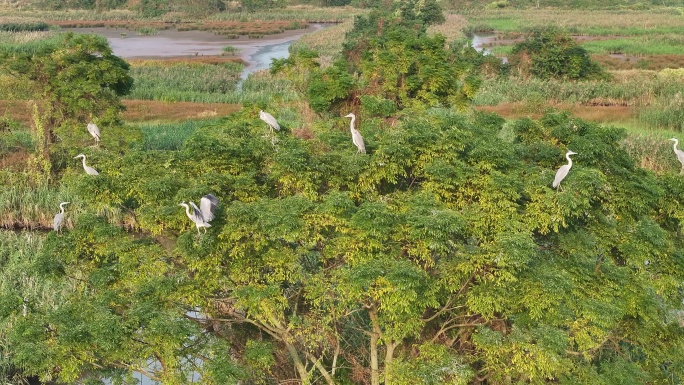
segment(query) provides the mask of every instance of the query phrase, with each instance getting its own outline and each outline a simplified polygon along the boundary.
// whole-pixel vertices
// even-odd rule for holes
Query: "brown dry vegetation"
[[[210,64],[214,65],[231,62],[235,62],[247,64],[243,59],[232,56],[187,56],[183,57],[175,57],[147,59],[126,59],[133,66],[144,66],[148,65],[153,66],[171,66],[179,64]]]
[[[536,106],[532,109],[526,103],[504,103],[494,106],[476,106],[475,110],[496,113],[507,119],[514,119],[526,117],[538,119],[544,114],[545,110],[551,108],[559,110],[568,111],[573,115],[583,120],[605,124],[621,123],[636,118],[636,107],[614,105],[604,106],[587,106],[579,105],[550,103],[543,106]]]
[[[240,110],[241,105],[237,104],[211,103],[173,102],[150,101],[144,100],[124,100],[123,103],[126,109],[123,113],[123,119],[128,122],[157,121],[178,121],[192,119],[200,119],[209,118],[227,115]],[[0,100],[0,113],[29,127],[32,123],[30,102],[18,100]]]
[[[245,22],[235,21],[209,21],[187,22],[178,23],[172,22],[137,20],[48,20],[47,24],[58,26],[62,28],[123,28],[131,30],[136,30],[144,27],[157,29],[161,30],[174,28],[180,31],[199,30],[204,31],[208,31],[223,35],[251,35],[249,36],[275,34],[289,30],[306,28],[308,24],[303,22],[283,21],[249,21]]]
[[[653,70],[657,71],[668,68],[684,68],[684,54],[678,55],[645,55],[641,56],[623,55],[600,55],[596,54],[591,57],[606,69],[613,70],[640,69]]]
[[[130,122],[155,121],[176,121],[192,119],[201,119],[223,116],[237,111],[241,109],[241,105],[237,104],[211,103],[173,102],[150,101],[144,100],[123,100],[126,110],[123,114],[123,120]]]

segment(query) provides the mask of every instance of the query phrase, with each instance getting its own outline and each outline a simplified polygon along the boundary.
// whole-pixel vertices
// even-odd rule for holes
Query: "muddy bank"
[[[232,46],[239,49],[238,56],[246,62],[250,62],[250,57],[264,47],[282,44],[295,41],[303,35],[323,28],[329,24],[317,23],[311,23],[306,28],[294,30],[288,30],[279,34],[267,35],[262,38],[249,38],[245,36],[235,39],[205,31],[180,31],[173,29],[159,30],[158,34],[150,36],[141,36],[134,31],[123,28],[77,28],[69,30],[81,33],[94,33],[106,37],[115,55],[125,58],[163,58],[197,56],[222,55],[224,46]]]

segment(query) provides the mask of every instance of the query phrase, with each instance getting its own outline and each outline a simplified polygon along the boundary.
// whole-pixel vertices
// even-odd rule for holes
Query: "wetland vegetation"
[[[678,4],[604,0],[585,4],[581,1],[467,2],[406,1],[324,1],[300,5],[254,0],[230,3],[212,0],[63,2],[21,0],[0,14],[0,109],[0,368],[0,383],[52,382],[69,384],[134,383],[140,374],[165,384],[226,384],[627,384],[680,384],[684,376],[684,201],[684,180],[669,137],[684,139],[682,20]],[[252,74],[236,89],[245,62],[227,55],[123,60],[115,56],[102,36],[60,33],[57,25],[124,26],[149,33],[167,28],[209,29],[220,33],[258,36],[323,20],[339,24],[303,37],[290,47],[291,57],[274,61],[271,70]],[[179,205],[211,193],[221,200],[207,233],[200,235]],[[468,37],[478,30],[497,34],[489,56],[468,47]],[[578,153],[561,190],[550,186],[569,149]],[[354,112],[368,153],[357,154],[349,130],[348,112]],[[69,202],[62,232],[50,231],[60,202]],[[258,116],[262,109],[276,117],[282,129],[273,133]],[[76,155],[82,152],[101,175],[86,175]],[[88,122],[97,122],[103,136],[97,146],[85,128]],[[538,30],[558,26],[552,38],[533,39]],[[495,55],[509,56],[505,65]]]

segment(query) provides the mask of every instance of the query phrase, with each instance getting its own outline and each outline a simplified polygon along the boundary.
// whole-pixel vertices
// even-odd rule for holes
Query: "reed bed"
[[[240,78],[240,74],[244,66],[238,62],[225,62],[218,64],[179,62],[169,64],[158,61],[136,62],[131,68],[131,76],[136,80],[132,91],[128,98],[133,99],[172,101],[210,102],[218,102],[222,95],[236,90],[236,86]]]
[[[657,8],[648,10],[595,10],[573,9],[517,9],[471,10],[462,12],[463,16],[474,26],[481,29],[488,29],[503,32],[526,32],[538,27],[553,25],[567,30],[573,33],[592,35],[615,35],[624,36],[680,33],[684,24],[680,12],[674,8]]]
[[[290,50],[295,51],[299,49],[306,48],[318,52],[320,56],[319,61],[322,66],[326,67],[332,63],[334,56],[341,52],[346,33],[350,31],[353,27],[353,21],[351,19],[330,27],[321,29],[312,33],[306,34],[292,44]]]
[[[445,14],[446,21],[442,24],[430,26],[428,29],[428,33],[433,34],[440,34],[444,36],[448,42],[465,38],[466,36],[465,32],[468,28],[470,24],[468,20],[463,15],[457,14]]]
[[[156,123],[150,122],[137,125],[143,135],[142,150],[180,150],[188,137],[200,127],[210,124],[214,124],[218,122],[217,118],[210,120],[190,120],[174,123]]]
[[[475,105],[493,105],[504,103],[523,102],[536,97],[551,102],[562,102],[592,105],[648,106],[662,98],[669,98],[680,92],[683,86],[682,81],[673,81],[654,71],[618,71],[612,72],[614,80],[609,82],[605,81],[591,81],[573,82],[553,79],[549,80],[516,78],[512,77],[506,78],[486,79],[474,101]]]
[[[651,170],[657,173],[665,173],[667,172],[678,173],[681,167],[677,160],[673,151],[672,142],[667,140],[677,135],[671,132],[665,131],[653,131],[651,132],[630,132],[628,136],[621,142],[621,147],[627,151],[637,162],[640,167]]]
[[[680,34],[657,34],[659,35],[639,36],[619,38],[604,40],[593,40],[584,42],[581,44],[589,53],[608,54],[613,54],[618,53],[632,55],[676,55],[684,52],[684,36]]]
[[[62,201],[72,201],[67,193],[59,191],[48,186],[41,186],[33,187],[23,183],[14,183],[10,184],[4,183],[4,187],[0,193],[0,227],[12,229],[34,229],[38,228],[47,229],[51,228],[54,215],[59,211],[59,203]]]
[[[237,87],[243,65],[241,62],[225,61],[218,64],[192,63],[185,61],[178,61],[168,62],[160,60],[134,61],[131,70],[131,74],[136,81],[132,93],[127,96],[127,100],[151,100],[167,102],[224,103],[236,104],[251,103],[267,103],[273,98],[284,101],[295,100],[299,97],[293,89],[287,80],[274,77],[264,71],[250,75],[242,84],[241,90]]]
[[[256,12],[241,12],[229,11],[216,14],[207,18],[207,20],[232,21],[253,21],[262,20],[266,21],[281,20],[297,20],[307,22],[329,22],[336,23],[351,19],[358,15],[366,14],[367,11],[347,6],[341,7],[320,7],[305,5],[293,5],[283,8],[267,9]]]

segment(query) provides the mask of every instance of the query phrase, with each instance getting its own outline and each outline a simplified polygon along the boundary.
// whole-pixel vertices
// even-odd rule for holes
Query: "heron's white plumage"
[[[272,115],[265,111],[261,110],[259,114],[260,119],[267,123],[270,127],[270,128],[278,131],[280,130],[280,126],[277,121]]]
[[[574,152],[569,150],[566,154],[566,159],[568,160],[568,164],[561,166],[557,172],[552,185],[555,188],[559,187],[561,182],[568,174],[572,166],[572,161],[570,157],[570,155],[578,154]]]
[[[61,202],[59,206],[61,211],[57,214],[56,214],[53,220],[53,229],[58,232],[60,231],[64,221],[64,205],[71,203],[69,202]]]
[[[355,129],[354,125],[356,119],[355,114],[351,113],[344,116],[351,118],[350,129],[352,137],[353,144],[357,147],[357,152],[366,153],[364,140],[362,136],[359,131]]]
[[[75,159],[80,158],[82,159],[82,164],[85,171],[88,175],[96,176],[100,173],[92,167],[86,165],[86,157],[84,154],[80,154],[73,158]]]
[[[677,158],[680,163],[681,163],[682,167],[681,172],[684,173],[684,151],[680,150],[677,148],[678,144],[678,139],[674,138],[672,138],[668,140],[670,140],[674,142],[673,148]]]
[[[93,123],[88,123],[87,125],[87,129],[88,131],[98,143],[100,140],[100,131],[97,125]]]
[[[207,194],[200,199],[200,208],[193,202],[189,202],[189,205],[183,202],[178,205],[185,207],[188,218],[195,223],[199,234],[200,232],[200,227],[204,227],[206,233],[206,228],[212,226],[208,223],[215,218],[215,211],[219,203],[218,198],[211,194]]]

